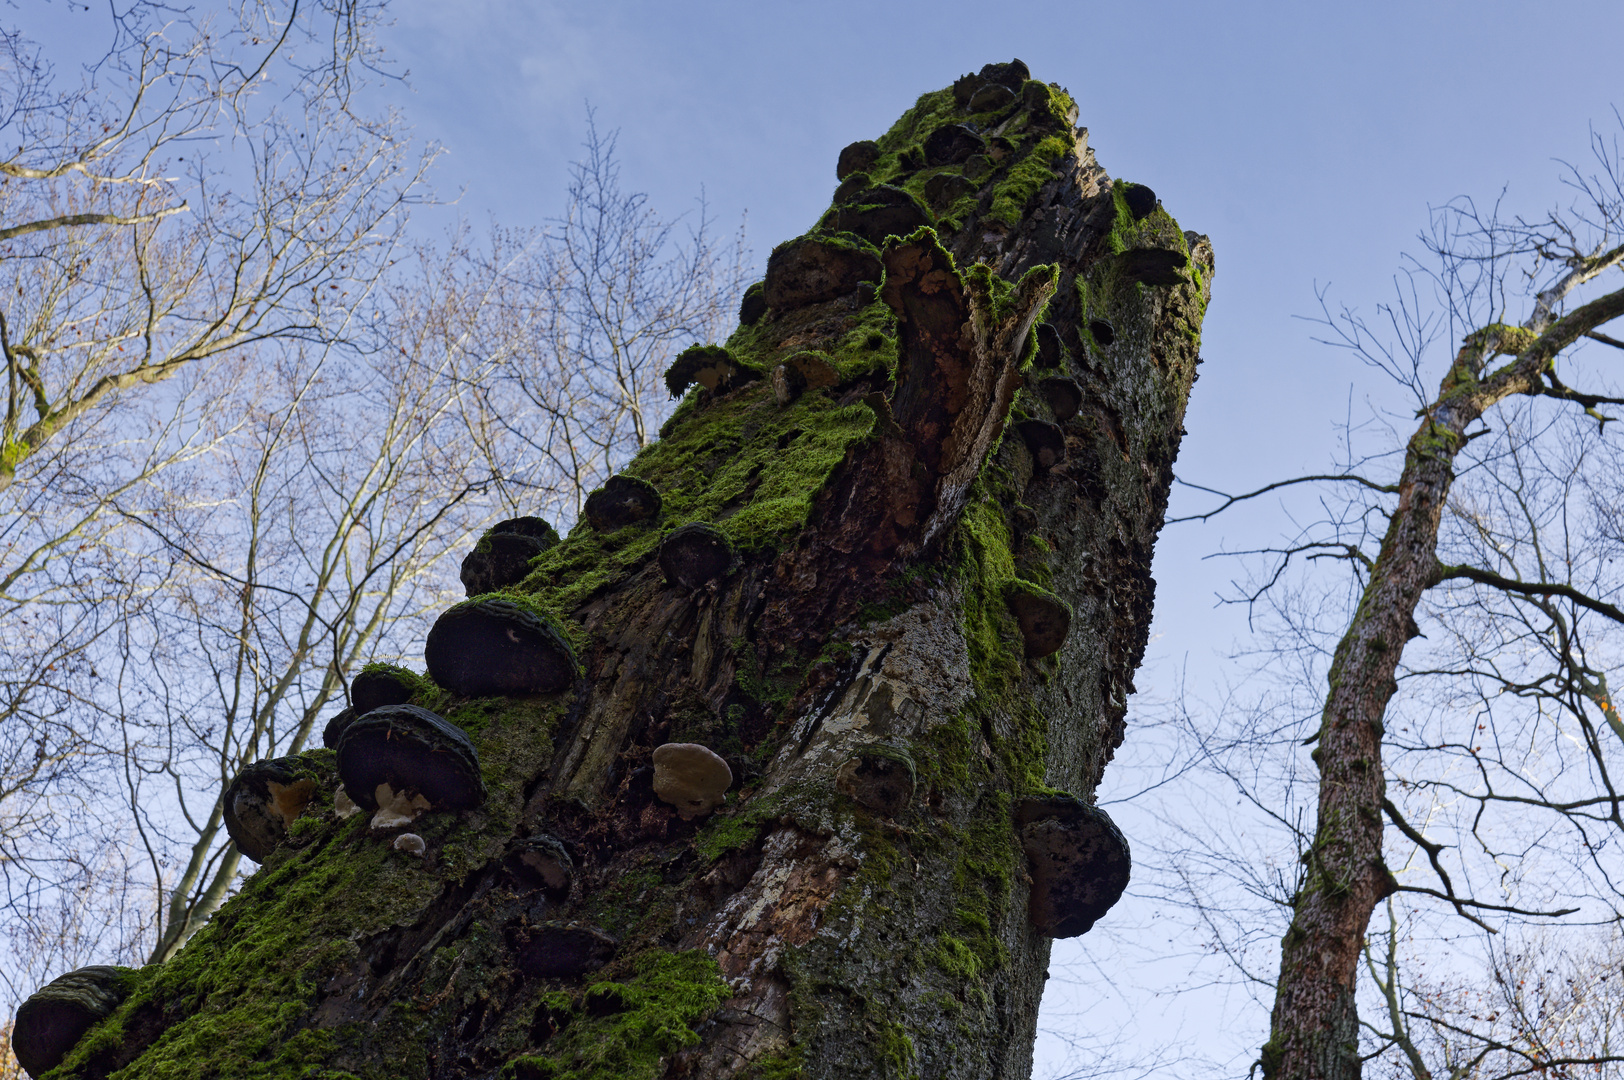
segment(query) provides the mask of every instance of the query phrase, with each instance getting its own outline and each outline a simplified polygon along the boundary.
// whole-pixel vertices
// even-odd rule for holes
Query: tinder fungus
[[[524,839],[516,843],[504,859],[504,865],[519,883],[527,888],[541,891],[549,902],[562,903],[568,898],[573,877],[573,863],[562,842],[554,837],[544,834]]]
[[[38,1077],[58,1066],[89,1029],[112,1013],[128,994],[130,977],[134,974],[130,969],[111,966],[89,966],[62,975],[34,993],[17,1010],[10,1038],[11,1049],[20,1064],[32,1077]]]
[[[223,800],[223,821],[228,833],[243,855],[257,863],[263,863],[286,837],[287,831],[309,803],[316,787],[316,780],[305,763],[296,756],[258,761],[245,767],[226,788]]]
[[[708,391],[722,392],[760,377],[758,372],[747,368],[736,360],[723,346],[696,344],[683,351],[666,370],[664,377],[671,398],[681,397],[689,387],[696,384]]]
[[[434,713],[413,705],[396,705],[373,711],[355,721],[345,732],[338,749],[338,771],[349,797],[363,809],[375,812],[373,827],[385,828],[411,821],[425,810],[472,809],[484,804],[486,793],[476,750],[463,732]]]
[[[616,940],[595,927],[580,923],[549,923],[521,929],[514,936],[513,944],[519,969],[527,976],[539,978],[567,978],[577,976],[600,968],[612,958],[617,944]]]
[[[1039,470],[1047,470],[1066,459],[1066,450],[1064,433],[1057,425],[1037,419],[1027,419],[1019,422],[1016,426],[1018,434],[1031,453]]]
[[[904,750],[876,745],[862,748],[839,768],[836,774],[836,787],[862,806],[887,816],[894,816],[905,810],[912,800],[916,786],[916,769],[912,758]]]
[[[774,369],[773,380],[775,399],[780,405],[787,405],[806,391],[831,387],[839,383],[839,372],[831,360],[823,354],[807,351],[795,354]]]
[[[1189,260],[1184,253],[1172,250],[1151,248],[1126,251],[1118,256],[1120,271],[1130,280],[1153,286],[1167,286],[1181,284],[1185,279],[1181,273]]]
[[[1085,934],[1120,898],[1129,880],[1131,865],[1129,849],[1124,837],[1104,811],[1069,795],[1025,799],[1018,805],[1016,818],[1032,881],[1029,916],[1037,931],[1055,939]]]
[[[1014,616],[1022,636],[1028,658],[1039,658],[1051,655],[1060,649],[1069,632],[1072,615],[1070,607],[1056,595],[1028,582],[1017,580],[1007,586],[1005,592],[1006,605]]]
[[[735,558],[733,546],[724,533],[710,525],[692,522],[675,530],[663,539],[658,552],[658,561],[669,582],[690,590],[696,590],[726,575],[733,566]]]
[[[345,729],[361,714],[352,706],[344,709],[331,718],[325,726],[323,733],[323,745],[328,749],[336,750]]]
[[[724,801],[725,794],[733,780],[730,768],[721,757],[702,745],[690,743],[667,743],[653,751],[654,772],[653,789],[659,799],[676,808],[680,817],[689,820],[707,815]]]
[[[754,325],[767,312],[767,304],[765,299],[763,283],[758,282],[751,285],[744,293],[740,303],[739,316],[741,325],[748,326]]]
[[[1063,357],[1060,338],[1057,329],[1050,323],[1039,323],[1036,328],[1036,354],[1033,362],[1036,367],[1047,369],[1060,367]]]
[[[1006,87],[995,83],[988,83],[975,93],[967,104],[970,112],[980,112],[1002,110],[1013,104],[1016,99],[1013,91]]]
[[[1057,421],[1063,423],[1075,417],[1080,410],[1082,402],[1082,389],[1075,380],[1063,377],[1053,377],[1040,380],[1039,391],[1052,410]]]
[[[426,855],[426,842],[420,835],[408,832],[397,835],[392,844],[393,849],[420,858]]]
[[[935,224],[932,215],[915,197],[903,189],[887,185],[879,185],[867,188],[854,196],[850,204],[837,206],[823,219],[822,228],[830,231],[851,233],[876,246],[882,246],[888,236],[907,236],[921,226]]]
[[[350,683],[351,705],[358,715],[389,705],[408,703],[423,684],[418,675],[404,668],[384,663],[366,664]]]
[[[854,292],[862,281],[882,281],[883,267],[877,255],[866,246],[830,237],[806,236],[780,245],[769,255],[764,286],[764,298],[771,309],[783,313],[834,299]]]
[[[1157,196],[1151,188],[1140,184],[1128,184],[1125,189],[1123,195],[1125,203],[1135,222],[1141,220],[1153,212],[1157,204]]]
[[[1099,346],[1109,346],[1113,344],[1116,336],[1114,328],[1111,323],[1103,319],[1093,319],[1088,321],[1088,329],[1094,340]]]
[[[470,697],[557,692],[573,683],[576,673],[574,654],[568,642],[551,620],[511,600],[491,596],[463,601],[439,616],[425,643],[425,658],[431,678],[441,686]]]
[[[626,526],[654,518],[660,512],[662,501],[658,491],[646,481],[623,475],[609,477],[603,487],[590,494],[584,508],[585,515],[593,527],[601,532],[610,532]]]
[[[961,164],[973,155],[983,153],[986,149],[986,141],[972,129],[965,125],[948,124],[938,128],[928,136],[923,147],[926,165],[935,167]]]
[[[502,589],[520,583],[529,573],[531,560],[557,544],[560,539],[551,525],[540,517],[525,516],[499,522],[486,531],[462,564],[460,576],[469,597]]]
[[[960,199],[975,192],[976,185],[963,175],[952,173],[938,173],[929,178],[924,185],[924,195],[929,204],[939,212],[949,207]]]
[[[877,143],[871,140],[861,140],[848,145],[840,151],[837,162],[837,179],[843,180],[854,173],[865,172],[880,159],[881,151]]]

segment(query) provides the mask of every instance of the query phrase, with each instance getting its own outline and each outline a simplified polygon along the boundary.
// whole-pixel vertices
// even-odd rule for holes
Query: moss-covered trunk
[[[776,249],[727,346],[686,353],[668,378],[686,396],[660,437],[624,470],[660,495],[657,516],[633,521],[649,489],[623,483],[508,591],[513,610],[560,628],[580,665],[574,684],[553,693],[472,698],[423,682],[411,700],[462,728],[477,750],[487,798],[477,809],[434,810],[389,829],[335,811],[332,754],[303,755],[325,780],[266,863],[173,961],[138,972],[123,1006],[75,1047],[60,1075],[83,1077],[1026,1077],[1050,944],[1028,917],[1031,881],[1021,825],[1071,793],[1088,802],[1123,732],[1125,701],[1151,618],[1151,563],[1194,369],[1213,260],[1205,238],[1182,232],[1146,188],[1112,182],[1095,162],[1068,96],[1015,62],[922,97],[882,139],[843,152],[836,203],[813,232]],[[653,751],[666,743],[703,744],[727,761],[734,784],[716,810],[670,805],[654,791]]]

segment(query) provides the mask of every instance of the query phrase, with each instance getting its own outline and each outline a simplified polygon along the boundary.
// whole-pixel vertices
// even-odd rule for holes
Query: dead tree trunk
[[[776,248],[727,346],[690,349],[667,376],[684,401],[652,445],[592,499],[570,536],[533,559],[523,580],[449,610],[428,641],[430,681],[380,671],[355,684],[356,710],[383,703],[320,750],[238,784],[229,800],[267,843],[264,865],[173,960],[113,979],[124,1003],[71,1049],[63,1075],[378,1077],[1026,1077],[1051,937],[1082,933],[1113,902],[1126,877],[1126,846],[1091,798],[1116,745],[1152,611],[1151,562],[1194,370],[1213,257],[1204,237],[1182,232],[1146,187],[1112,182],[1094,161],[1070,98],[1014,61],[925,96],[882,139],[843,151],[834,205],[812,233]],[[482,540],[474,587],[488,589],[522,542]]]

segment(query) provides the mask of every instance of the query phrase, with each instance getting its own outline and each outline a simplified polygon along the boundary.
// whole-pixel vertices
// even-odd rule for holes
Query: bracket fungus
[[[376,812],[372,826],[385,828],[408,822],[427,809],[473,809],[484,803],[486,796],[478,755],[466,734],[431,711],[410,705],[396,705],[373,711],[355,721],[345,732],[338,749],[338,771],[350,799],[363,809]]]
[[[11,1049],[20,1064],[33,1077],[39,1077],[57,1067],[90,1028],[111,1014],[128,995],[133,971],[127,968],[98,965],[78,969],[62,975],[35,992],[17,1010],[10,1036]]]
[[[1071,608],[1058,596],[1030,583],[1016,579],[1006,586],[1005,593],[1006,604],[1015,618],[1025,645],[1027,657],[1035,659],[1051,655],[1060,649],[1069,633],[1072,616]]]
[[[1059,333],[1053,325],[1048,323],[1039,323],[1036,328],[1036,353],[1033,362],[1036,367],[1050,369],[1061,366],[1063,355]]]
[[[923,147],[926,164],[935,167],[961,164],[973,155],[986,152],[987,146],[986,140],[971,128],[965,125],[949,124],[938,128],[928,136]],[[1014,96],[1006,91],[1006,96],[1012,100]]]
[[[1052,410],[1057,421],[1063,423],[1075,417],[1080,412],[1083,396],[1081,387],[1074,379],[1063,377],[1051,377],[1040,380],[1039,391]]]
[[[796,353],[774,369],[773,380],[775,399],[780,405],[786,405],[806,391],[830,387],[839,384],[839,371],[829,358],[820,353],[804,351]]]
[[[552,620],[509,599],[494,596],[463,601],[439,616],[425,643],[425,658],[431,677],[439,685],[470,697],[556,692],[572,684],[577,672],[572,646]]]
[[[709,524],[690,523],[673,531],[662,540],[658,553],[658,562],[668,581],[690,590],[697,590],[725,576],[733,567],[735,560],[734,548],[724,533]]]
[[[822,227],[831,231],[851,233],[876,246],[882,246],[888,236],[908,236],[921,226],[935,224],[934,219],[926,207],[904,189],[888,185],[877,185],[863,190],[854,196],[848,205],[836,205],[823,220]]]
[[[298,756],[256,761],[239,772],[226,789],[222,801],[223,824],[242,854],[257,863],[263,863],[285,838],[288,829],[309,804],[317,785],[316,779],[306,764]]]
[[[660,512],[662,501],[658,491],[647,481],[617,473],[606,481],[603,487],[591,493],[585,503],[584,513],[591,525],[600,532],[608,532],[656,517]]]
[[[1057,425],[1042,420],[1028,419],[1019,422],[1016,426],[1018,433],[1032,455],[1039,470],[1047,470],[1064,461],[1067,455],[1064,433]]]
[[[384,663],[373,663],[365,666],[352,680],[350,686],[350,698],[352,707],[357,714],[363,714],[385,706],[408,703],[421,687],[423,681],[414,673],[404,668]]]
[[[763,282],[756,282],[747,288],[742,296],[739,311],[740,324],[744,326],[753,326],[767,311]]]
[[[771,309],[783,312],[834,299],[855,291],[862,281],[878,282],[883,278],[883,266],[878,256],[866,245],[825,236],[805,236],[780,245],[769,255],[764,286],[764,298]]]
[[[420,835],[408,832],[397,835],[392,844],[393,850],[421,858],[426,855],[426,842]]]
[[[913,759],[905,751],[884,745],[872,745],[861,748],[854,756],[841,765],[836,774],[836,787],[866,808],[888,816],[895,816],[910,806],[917,784],[916,768]]]
[[[342,710],[329,720],[323,730],[323,745],[328,749],[336,750],[345,729],[361,714],[352,706]]]
[[[666,743],[653,751],[654,772],[653,789],[659,799],[675,807],[683,821],[705,816],[722,804],[733,779],[731,770],[723,759],[705,746],[692,743]]]
[[[501,521],[487,530],[461,565],[460,578],[469,597],[509,587],[519,583],[528,575],[531,560],[557,544],[560,538],[550,524],[538,517],[526,516]]]
[[[1016,97],[1015,93],[1007,87],[997,83],[988,83],[977,90],[968,103],[968,109],[972,112],[1001,111],[1014,104]]]
[[[538,926],[527,927],[517,933],[513,942],[519,969],[528,976],[539,978],[569,978],[600,968],[613,957],[618,941],[596,928],[580,923],[545,923]]]
[[[541,891],[549,902],[562,903],[568,898],[573,878],[573,862],[561,841],[551,836],[543,834],[522,840],[515,844],[504,859],[504,864],[512,875],[524,886]]]
[[[741,364],[722,346],[696,344],[681,352],[664,373],[664,379],[672,399],[681,397],[688,387],[696,383],[711,392],[723,392],[760,378],[760,371]]]
[[[931,206],[938,211],[944,210],[960,199],[972,194],[977,190],[976,185],[965,176],[954,173],[937,173],[929,178],[924,185],[924,196]]]
[[[1068,795],[1024,799],[1017,807],[1016,818],[1023,847],[1028,857],[1032,888],[1028,914],[1036,930],[1055,939],[1085,934],[1120,898],[1130,877],[1131,861],[1128,843],[1105,811]]]
[[[1113,324],[1103,319],[1092,319],[1088,321],[1088,329],[1096,344],[1103,346],[1109,346],[1113,344],[1116,336]]]
[[[1124,201],[1136,223],[1154,211],[1157,204],[1157,196],[1150,187],[1140,184],[1127,184],[1123,193]]]
[[[1130,280],[1149,286],[1168,286],[1181,284],[1185,280],[1182,271],[1188,263],[1188,258],[1184,253],[1173,250],[1153,248],[1127,250],[1117,257],[1120,270]]]
[[[877,142],[870,140],[862,140],[852,143],[841,150],[837,162],[836,175],[838,180],[844,180],[853,173],[865,172],[879,160],[882,154]]]

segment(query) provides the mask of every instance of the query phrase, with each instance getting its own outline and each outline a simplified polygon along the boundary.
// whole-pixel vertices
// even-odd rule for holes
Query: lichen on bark
[[[725,356],[753,377],[690,386],[670,422],[624,471],[659,491],[659,516],[610,529],[579,523],[508,592],[561,623],[581,663],[581,679],[558,694],[468,700],[423,680],[416,703],[465,728],[477,748],[490,798],[478,811],[427,814],[411,827],[426,843],[422,857],[392,850],[390,835],[333,812],[330,794],[290,830],[290,839],[172,962],[144,972],[132,997],[73,1052],[61,1076],[193,1077],[1026,1076],[1050,944],[1026,920],[1026,865],[1012,809],[1021,797],[1063,790],[1089,799],[1123,733],[1126,697],[1147,638],[1153,584],[1148,573],[1194,370],[1212,263],[1210,246],[1159,209],[1137,218],[1092,155],[1068,95],[1015,62],[922,97],[841,182],[842,211],[822,223],[854,229],[779,250],[764,289],[752,290]],[[700,742],[724,756],[736,780],[725,805],[707,819],[684,820],[652,792],[650,755],[663,742]],[[693,590],[667,581],[656,557],[663,536],[694,521],[720,529],[737,555],[724,576]],[[575,865],[569,897],[550,901],[514,873],[507,857],[516,842],[555,836]],[[1031,660],[1007,601],[1013,588],[1053,597],[1071,612],[1060,651]],[[602,966],[565,976],[535,974],[534,943],[550,933],[609,943]],[[1042,467],[1008,427],[1024,419],[1058,424],[1064,455]],[[911,784],[869,798],[851,779],[863,761],[906,763]],[[1122,258],[1147,249],[1185,267],[1171,285],[1135,281]],[[1082,405],[1060,420],[1038,385],[1061,374],[1078,384]],[[1109,321],[1113,343],[1097,342],[1088,321]],[[894,221],[913,221],[905,235],[874,235]]]

